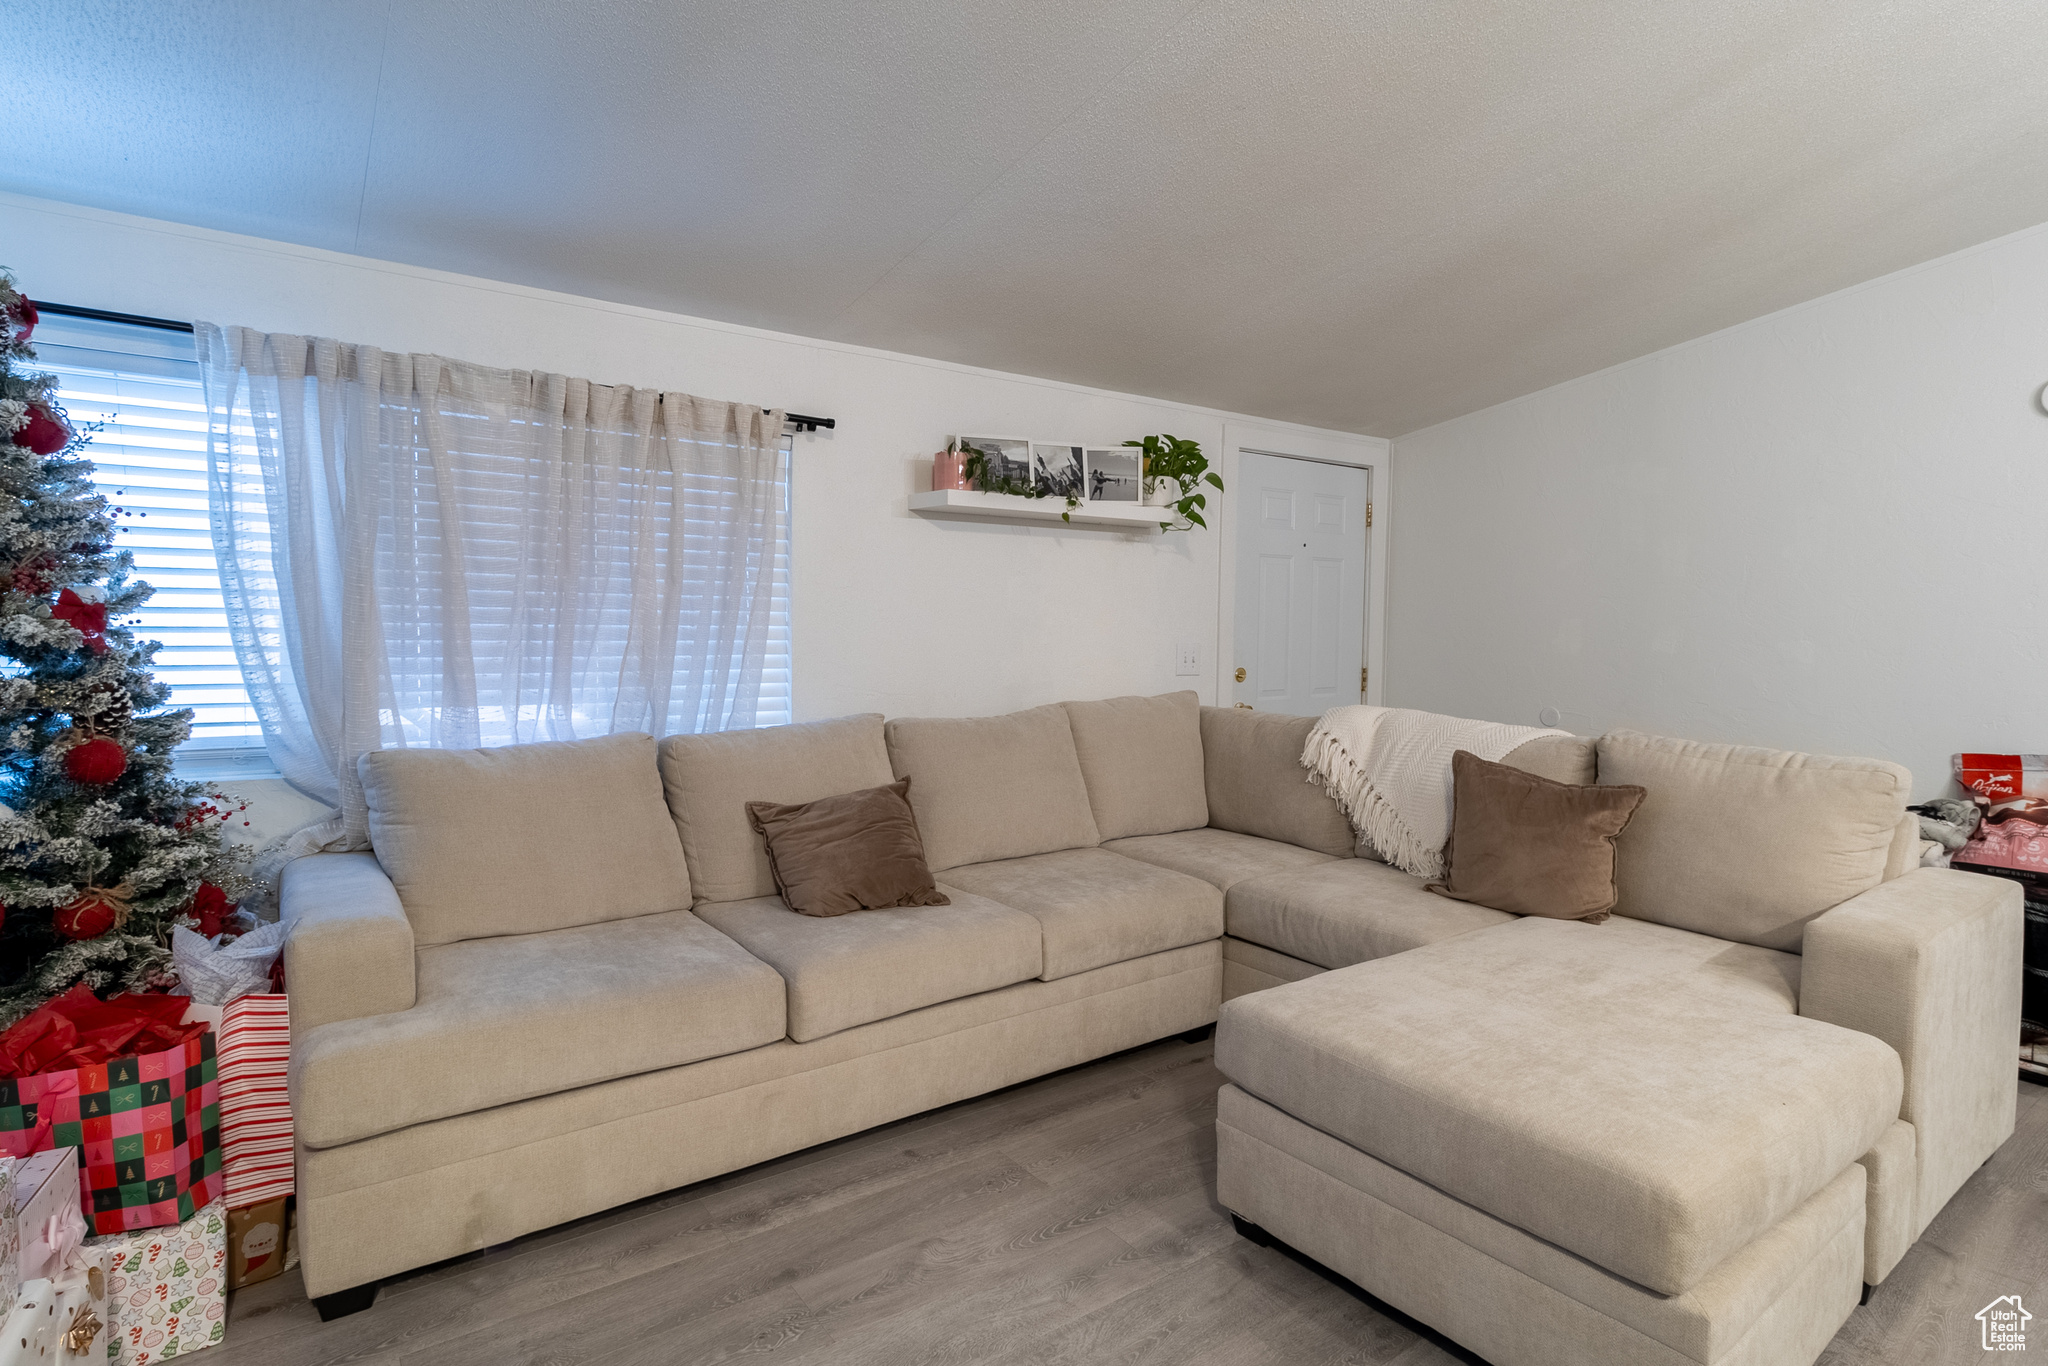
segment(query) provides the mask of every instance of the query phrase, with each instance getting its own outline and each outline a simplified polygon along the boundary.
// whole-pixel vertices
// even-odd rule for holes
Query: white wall
[[[1214,533],[1139,534],[930,521],[907,512],[907,494],[929,487],[929,459],[951,433],[976,432],[1100,444],[1167,430],[1220,451],[1225,413],[769,332],[68,205],[0,194],[0,257],[31,297],[142,314],[247,325],[704,395],[838,418],[837,431],[796,438],[793,477],[792,584],[795,709],[799,720],[863,711],[947,715],[986,714],[1067,698],[1194,688],[1213,701],[1218,623],[1218,546]],[[1173,654],[1178,641],[1200,643],[1200,674],[1176,677]],[[260,825],[297,818],[280,803],[260,803]],[[1378,452],[1385,442],[1346,438]]]
[[[1952,752],[2048,750],[2048,419],[2039,402],[2048,373],[2048,226],[2009,237],[1395,440],[1393,462],[1401,516],[1391,535],[1389,693],[1392,703],[1534,725],[1542,708],[1558,707],[1568,728],[1590,733],[1625,724],[1696,738],[1891,758],[1912,768],[1920,797],[1942,791]]]

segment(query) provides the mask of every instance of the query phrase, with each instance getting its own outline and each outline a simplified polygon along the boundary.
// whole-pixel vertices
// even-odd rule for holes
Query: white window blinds
[[[193,735],[180,757],[219,757],[263,748],[262,736],[230,640],[209,523],[206,481],[206,413],[191,334],[164,329],[45,313],[35,332],[36,368],[57,375],[61,402],[75,427],[100,426],[86,451],[96,466],[95,483],[126,515],[118,519],[117,545],[134,555],[135,575],[157,590],[141,610],[137,638],[160,641],[154,672],[172,688],[172,706],[194,709]]]
[[[793,720],[793,707],[790,594],[791,444],[787,436],[780,442],[780,465],[777,483],[780,495],[774,516],[773,585],[768,642],[760,677],[756,727],[790,724]]]

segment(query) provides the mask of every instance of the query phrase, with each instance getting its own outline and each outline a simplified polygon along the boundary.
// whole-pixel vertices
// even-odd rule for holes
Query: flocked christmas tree
[[[172,753],[189,735],[192,712],[165,709],[171,691],[150,672],[157,643],[135,641],[132,615],[153,590],[131,576],[132,556],[113,545],[119,512],[95,489],[84,449],[91,433],[72,429],[55,398],[53,377],[28,371],[36,309],[0,271],[0,617],[0,942],[0,1026],[81,980],[100,991],[157,989],[172,983],[168,938],[174,923],[218,934],[232,903],[247,889],[246,856],[221,838],[231,803],[172,776]]]

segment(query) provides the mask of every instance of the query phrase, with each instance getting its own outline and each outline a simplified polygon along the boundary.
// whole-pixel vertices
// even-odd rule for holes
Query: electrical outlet
[[[1177,647],[1175,672],[1177,676],[1197,676],[1200,672],[1200,648],[1198,643],[1182,642]]]

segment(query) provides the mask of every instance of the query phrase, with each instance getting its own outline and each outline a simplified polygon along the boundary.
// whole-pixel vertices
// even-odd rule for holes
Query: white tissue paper
[[[182,926],[173,927],[171,947],[173,962],[184,989],[197,1004],[221,1006],[245,994],[269,991],[271,969],[282,949],[288,926],[282,922],[266,924],[223,945]]]

